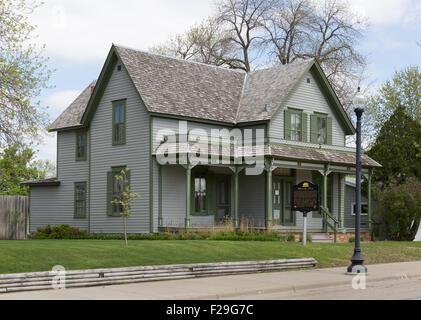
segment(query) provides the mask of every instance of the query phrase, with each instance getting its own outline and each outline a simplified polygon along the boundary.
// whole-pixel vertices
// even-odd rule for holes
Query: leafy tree
[[[0,165],[0,194],[7,195],[28,195],[28,187],[24,186],[19,186],[21,182],[29,180],[41,179],[45,178],[45,172],[31,162],[35,154],[35,153],[30,147],[22,147],[19,145],[13,145],[5,149],[1,152]]]
[[[374,187],[374,195],[380,204],[380,208],[378,214],[381,218],[381,225],[387,239],[401,241],[412,241],[416,234],[420,224],[421,214],[421,182],[415,178],[409,178],[400,184],[397,180],[392,179],[381,186]]]
[[[28,23],[28,17],[39,5],[38,1],[24,0],[0,1],[0,127],[0,147],[21,142],[26,139],[30,140],[37,136],[39,129],[46,126],[47,116],[36,99],[42,89],[47,87],[51,72],[46,65],[47,59],[42,56],[43,49],[31,43],[35,27]]]
[[[421,122],[421,73],[418,66],[410,66],[395,73],[392,79],[385,82],[382,86],[377,95],[373,96],[369,102],[375,111],[376,117],[375,128],[378,132],[383,124],[393,113],[400,106],[404,107],[405,113],[420,124]]]
[[[131,212],[130,207],[132,202],[136,199],[140,198],[139,194],[131,192],[130,191],[129,178],[128,178],[130,170],[128,168],[124,168],[118,175],[114,176],[116,180],[121,182],[123,186],[123,190],[121,193],[120,198],[111,201],[112,204],[121,207],[121,215],[123,219],[124,227],[124,234],[126,247],[128,246],[127,231],[127,218],[131,216]]]
[[[417,145],[421,140],[421,124],[414,120],[406,113],[406,109],[402,106],[398,106],[395,110],[390,119],[385,122],[379,133],[373,146],[367,153],[372,158],[381,163],[383,167],[379,168],[374,171],[374,180],[383,182],[391,178],[397,179],[399,182],[403,182],[407,177],[415,177],[421,180],[421,159]]]

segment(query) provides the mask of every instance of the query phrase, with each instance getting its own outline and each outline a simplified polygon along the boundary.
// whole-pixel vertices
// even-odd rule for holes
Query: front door
[[[217,221],[223,221],[230,216],[230,175],[218,175],[216,179],[217,186],[216,187],[217,196],[216,199],[217,217]]]
[[[273,176],[272,196],[272,207],[273,213],[272,217],[274,226],[275,225],[291,226],[295,225],[295,219],[291,204],[291,196],[293,181],[291,178]]]

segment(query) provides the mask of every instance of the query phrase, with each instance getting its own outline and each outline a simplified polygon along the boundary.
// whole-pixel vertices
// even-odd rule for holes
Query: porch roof
[[[27,181],[20,183],[21,185],[34,186],[56,186],[60,185],[60,181],[55,177],[54,178],[50,178],[44,179],[35,180]]]
[[[219,146],[196,143],[167,143],[163,149],[157,147],[152,155],[164,154],[178,154],[195,153],[200,150],[200,154],[204,152],[209,156],[221,156],[234,158],[242,155],[246,157],[261,156],[270,156],[276,159],[299,161],[307,161],[315,163],[355,166],[356,158],[355,153],[333,150],[325,150],[314,148],[307,148],[283,145],[265,145],[264,149],[253,146],[248,146],[234,147],[233,145]],[[382,167],[380,164],[366,155],[362,155],[362,167]]]

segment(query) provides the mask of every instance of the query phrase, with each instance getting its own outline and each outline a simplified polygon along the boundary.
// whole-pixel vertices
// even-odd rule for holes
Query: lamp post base
[[[347,268],[347,272],[353,274],[363,273],[367,273],[367,266],[366,268],[363,264],[364,260],[362,256],[361,251],[360,249],[354,249],[354,254],[351,259],[351,263],[353,263]]]

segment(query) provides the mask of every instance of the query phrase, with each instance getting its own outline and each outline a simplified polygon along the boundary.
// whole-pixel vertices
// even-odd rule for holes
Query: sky
[[[45,54],[50,58],[49,65],[55,70],[50,83],[54,87],[43,91],[40,97],[41,105],[48,108],[50,122],[54,121],[92,80],[97,79],[112,43],[145,50],[164,41],[171,35],[183,32],[190,26],[214,13],[214,0],[88,0],[44,0],[44,4],[32,14],[30,22],[36,25],[37,43],[46,45]],[[365,83],[372,83],[378,88],[383,82],[392,77],[394,72],[410,65],[417,65],[421,68],[421,49],[415,42],[421,42],[421,0],[349,0],[354,10],[368,19],[369,27],[358,48],[368,57],[367,78]],[[38,147],[37,159],[47,159],[55,163],[56,159],[56,141],[55,134],[46,134]]]

